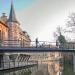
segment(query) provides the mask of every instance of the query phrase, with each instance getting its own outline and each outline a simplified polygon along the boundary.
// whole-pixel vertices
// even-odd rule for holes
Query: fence
[[[62,45],[60,44],[56,45],[56,42],[42,41],[37,41],[39,42],[33,41],[28,41],[14,40],[5,40],[0,42],[0,47],[29,47],[27,48],[32,47],[40,47],[53,48],[60,48],[58,47],[65,48],[69,48],[74,49],[75,47],[75,42],[67,42]]]
[[[4,70],[7,69],[5,70],[15,68],[28,66],[31,65],[37,65],[39,63],[36,61],[11,61],[5,62],[7,61],[4,62],[5,61],[0,62],[1,66],[0,64],[0,70]]]

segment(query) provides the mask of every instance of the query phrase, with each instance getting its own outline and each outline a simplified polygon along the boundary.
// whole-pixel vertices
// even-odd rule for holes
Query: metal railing
[[[39,63],[36,61],[1,61],[0,64],[0,70],[10,69],[15,68],[28,66],[33,65],[37,65]]]
[[[15,48],[19,47],[23,48],[27,47],[29,48],[33,47],[31,48],[36,47],[36,48],[40,47],[53,48],[69,48],[67,49],[71,48],[69,49],[75,49],[75,42],[67,42],[62,45],[60,44],[59,43],[57,47],[56,42],[42,41],[37,41],[39,42],[33,41],[28,41],[14,40],[5,40],[0,42],[0,47],[17,47]]]

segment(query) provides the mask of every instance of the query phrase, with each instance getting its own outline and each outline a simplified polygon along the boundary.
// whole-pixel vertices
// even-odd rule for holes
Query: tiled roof
[[[3,22],[0,18],[0,23],[6,27],[9,27]]]

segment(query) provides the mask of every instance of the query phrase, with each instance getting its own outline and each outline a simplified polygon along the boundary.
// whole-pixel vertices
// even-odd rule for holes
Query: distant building
[[[30,38],[27,32],[26,31],[22,31],[20,34],[21,43],[21,47],[26,47],[30,46],[31,39]]]

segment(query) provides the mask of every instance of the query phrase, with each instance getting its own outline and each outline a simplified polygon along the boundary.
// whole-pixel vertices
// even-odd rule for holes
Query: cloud
[[[74,6],[73,2],[75,2],[75,1],[72,2],[72,0],[67,1],[69,0],[35,0],[35,3],[32,4],[25,8],[19,12],[17,12],[17,16],[19,20],[21,23],[22,28],[27,31],[28,31],[28,32],[33,40],[34,38],[39,37],[41,41],[43,37],[43,40],[49,40],[51,34],[52,37],[53,32],[57,26],[61,24],[61,26],[66,18],[66,16],[70,13],[68,12],[74,11],[74,8],[73,8],[75,5]]]

